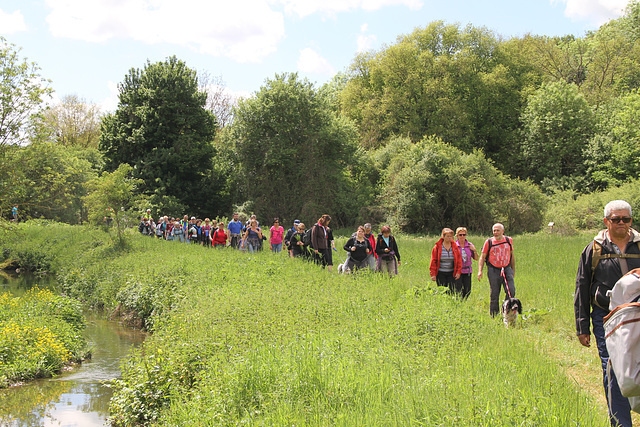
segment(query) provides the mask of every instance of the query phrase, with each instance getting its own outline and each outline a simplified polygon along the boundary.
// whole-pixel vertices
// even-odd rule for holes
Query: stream
[[[28,426],[77,426],[87,427],[107,425],[109,403],[113,391],[103,383],[120,376],[120,363],[130,350],[143,342],[145,334],[93,313],[85,313],[87,326],[84,333],[93,357],[71,370],[60,374],[52,378],[32,381],[6,389],[0,389],[0,425],[9,427]],[[9,292],[17,296],[22,294],[37,281],[27,275],[16,278],[0,278],[0,293]],[[39,280],[38,285],[42,289],[48,285]]]

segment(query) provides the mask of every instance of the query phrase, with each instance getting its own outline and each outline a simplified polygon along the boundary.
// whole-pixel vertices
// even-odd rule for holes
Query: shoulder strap
[[[640,254],[628,254],[630,253],[619,254],[615,253],[611,254],[602,254],[602,246],[599,242],[593,241],[592,262],[592,278],[597,266],[601,259],[622,258],[640,258]],[[640,251],[640,242],[637,242],[638,247]]]

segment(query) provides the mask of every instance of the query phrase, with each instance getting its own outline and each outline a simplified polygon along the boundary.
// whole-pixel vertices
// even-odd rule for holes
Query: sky
[[[505,38],[522,36],[528,33],[551,36],[572,34],[579,37],[623,13],[628,0],[0,0],[0,35],[20,49],[20,56],[36,63],[43,77],[50,80],[57,99],[73,94],[87,102],[100,105],[103,111],[112,111],[117,107],[118,87],[130,69],[143,69],[147,62],[158,62],[174,55],[192,69],[217,77],[233,96],[250,96],[278,74],[295,72],[319,86],[328,81],[337,73],[346,70],[359,52],[378,50],[395,43],[398,38],[437,20],[450,24],[484,26]]]

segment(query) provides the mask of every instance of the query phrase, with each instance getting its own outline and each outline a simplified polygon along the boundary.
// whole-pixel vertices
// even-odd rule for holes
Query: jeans
[[[505,299],[509,297],[515,297],[514,273],[512,268],[508,266],[504,268],[508,288],[504,285],[504,281],[501,275],[501,269],[487,265],[487,275],[490,286],[490,312],[491,316],[495,316],[500,313],[500,305],[499,298],[501,289],[504,287],[505,293]]]
[[[609,415],[612,426],[631,427],[632,423],[630,411],[630,405],[628,399],[622,395],[613,371],[611,369],[611,402],[608,402],[609,410]],[[603,373],[603,384],[606,398],[609,399],[609,379],[607,375],[606,369],[609,358],[608,351],[606,347],[605,332],[603,324],[603,319],[609,312],[598,307],[593,307],[591,315],[593,331],[602,365]]]
[[[278,253],[281,252],[283,244],[282,243],[282,242],[278,244],[271,244],[271,248],[274,253]]]
[[[253,253],[259,250],[259,241],[256,239],[247,239],[246,243],[244,244],[248,246],[248,251],[251,253]]]

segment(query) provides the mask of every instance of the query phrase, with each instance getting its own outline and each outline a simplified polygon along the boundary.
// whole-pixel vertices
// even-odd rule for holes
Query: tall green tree
[[[214,173],[213,161],[215,153],[213,142],[216,131],[216,121],[214,115],[205,108],[207,94],[199,90],[196,73],[174,56],[163,62],[147,63],[144,69],[131,69],[119,87],[119,102],[117,110],[103,119],[100,140],[100,150],[104,153],[106,171],[113,171],[125,163],[132,166],[134,178],[143,180],[137,190],[150,197],[151,204],[172,216],[188,212],[200,215],[214,216],[226,207],[224,197],[226,180]]]
[[[329,213],[340,222],[353,222],[366,194],[356,191],[355,172],[364,156],[359,154],[356,143],[356,130],[350,121],[336,115],[327,95],[330,91],[318,91],[308,80],[300,80],[296,74],[284,74],[268,80],[254,97],[241,100],[235,112],[235,117],[229,133],[230,140],[234,142],[241,168],[246,197],[253,202],[255,212],[264,218],[277,216],[292,220],[295,216],[307,220],[316,220],[321,214]]]
[[[504,147],[511,141],[519,125],[518,120],[523,103],[519,92],[527,80],[519,78],[520,67],[513,67],[508,56],[504,52],[500,38],[486,28],[470,26],[465,27],[436,21],[424,28],[416,29],[413,33],[399,37],[396,43],[378,52],[367,52],[356,57],[351,66],[346,85],[341,95],[342,112],[354,120],[359,126],[361,146],[375,148],[385,144],[393,135],[407,136],[415,142],[427,135],[434,135],[467,152],[480,148],[496,160],[508,164],[509,150]]]
[[[575,84],[570,84],[562,81],[543,85],[537,92],[529,97],[527,106],[522,116],[523,130],[522,153],[524,159],[522,175],[532,179],[538,184],[546,180],[549,187],[565,178],[571,178],[580,184],[585,172],[584,157],[589,141],[594,133],[594,112]]]
[[[615,98],[597,111],[597,130],[590,142],[585,158],[589,178],[594,189],[602,189],[612,186],[620,185],[632,179],[640,177],[640,129],[638,125],[640,121],[640,93],[635,92],[624,96]]]

